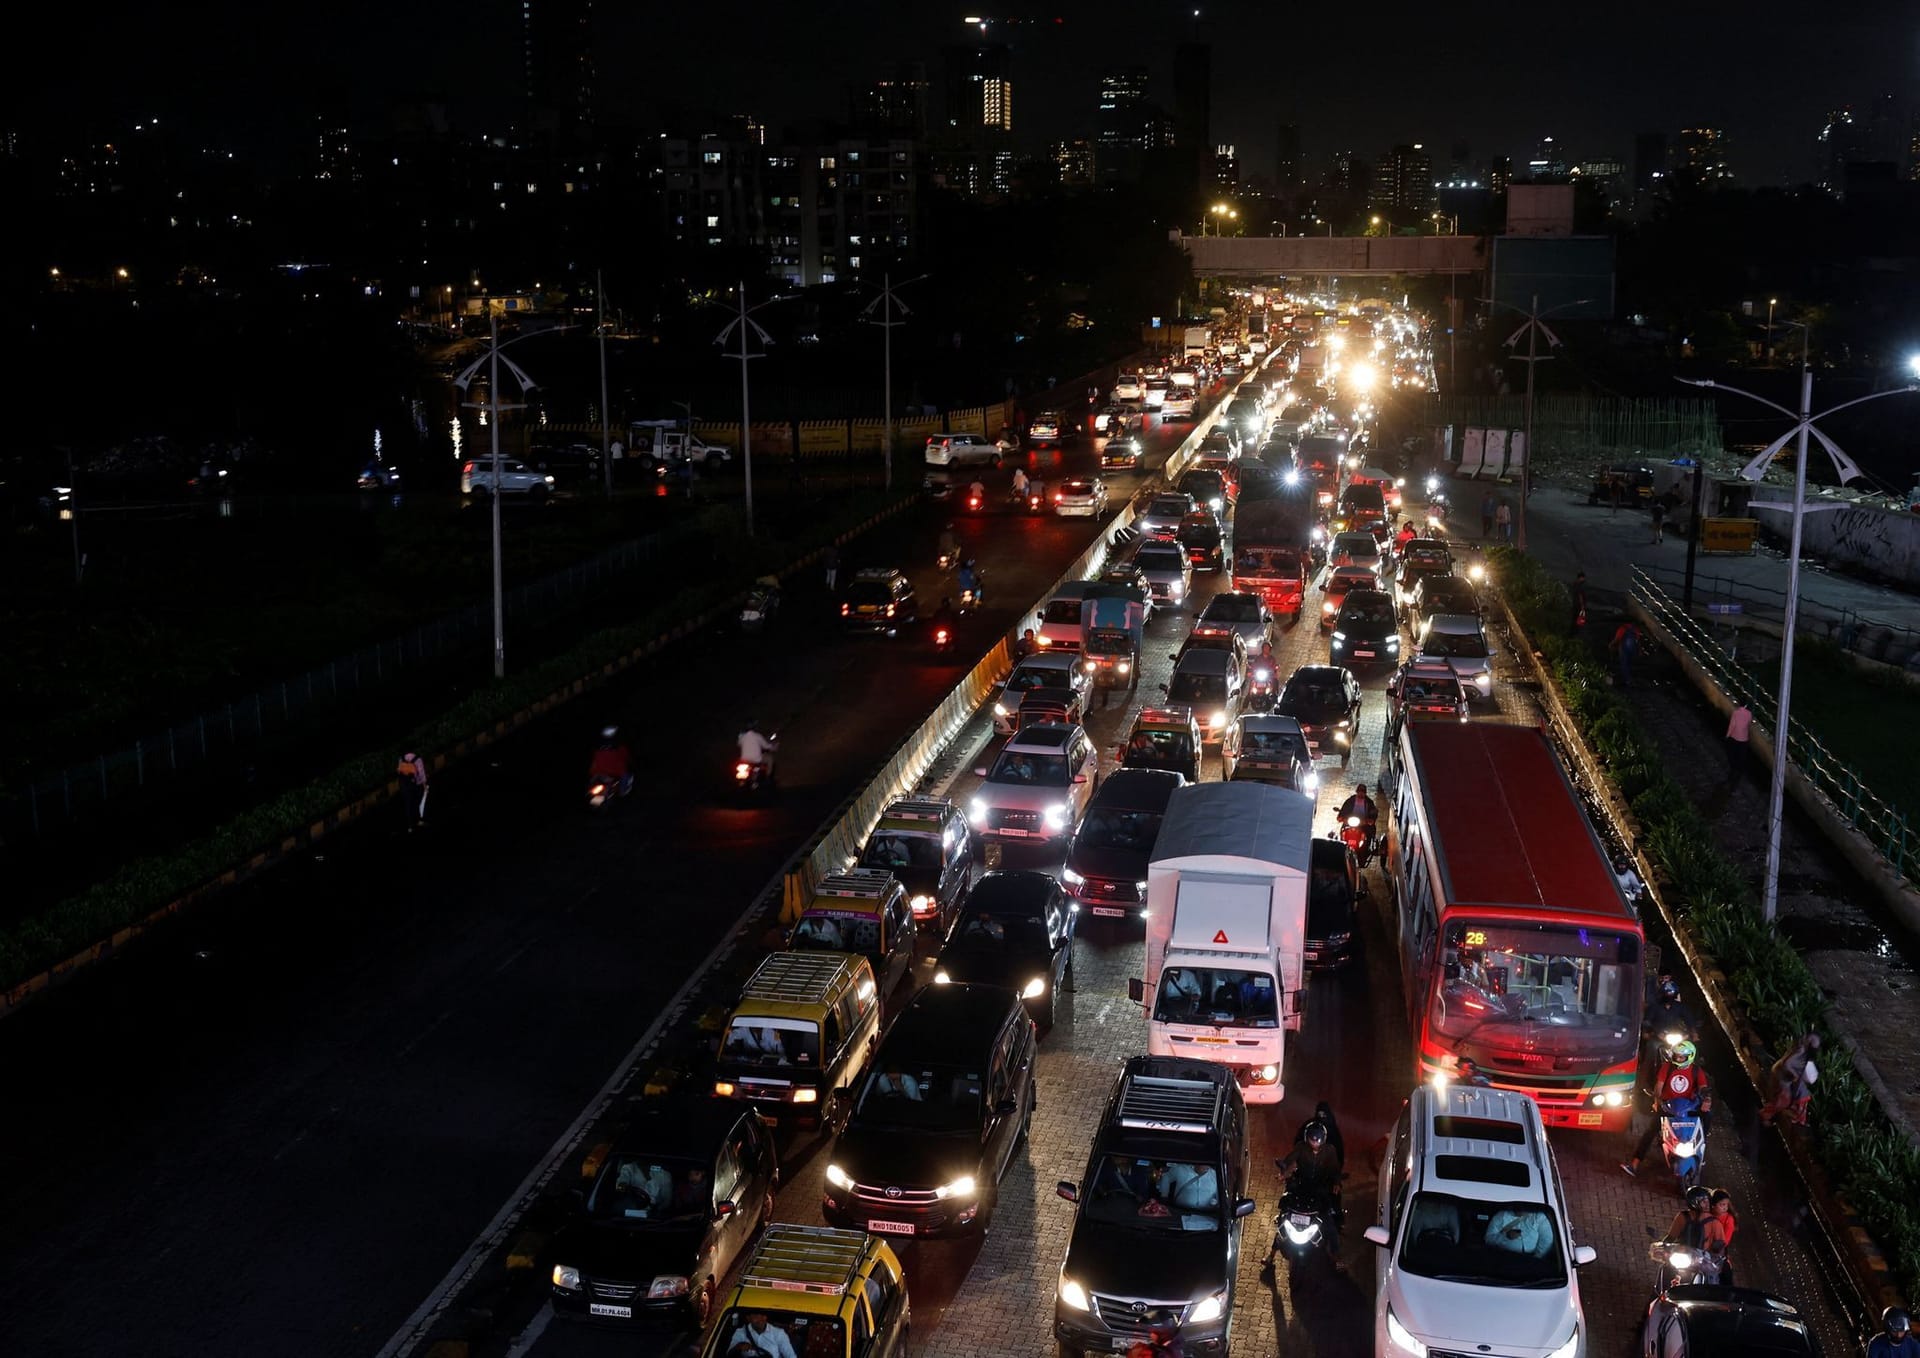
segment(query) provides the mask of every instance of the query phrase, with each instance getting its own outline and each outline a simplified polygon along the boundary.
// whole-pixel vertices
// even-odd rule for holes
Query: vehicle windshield
[[[1069,769],[1066,757],[1060,754],[1032,753],[1021,751],[1008,751],[1003,753],[987,777],[988,782],[1002,784],[1060,787],[1069,786]]]
[[[1227,682],[1224,676],[1199,674],[1188,672],[1173,674],[1166,693],[1170,702],[1193,705],[1220,704],[1225,702],[1227,697]]]
[[[874,836],[865,849],[859,864],[862,868],[885,869],[917,869],[938,870],[943,864],[941,840],[929,835],[883,832]]]
[[[1083,1207],[1087,1220],[1130,1226],[1149,1232],[1217,1232],[1224,1228],[1219,1170],[1204,1163],[1142,1159],[1126,1154],[1102,1156],[1093,1172]]]
[[[1177,497],[1158,497],[1151,502],[1147,511],[1148,515],[1159,517],[1184,517],[1190,510],[1191,506],[1187,496]]]
[[[1396,621],[1392,602],[1383,596],[1376,597],[1370,594],[1350,596],[1344,606],[1341,616],[1342,623],[1392,624]]]
[[[1290,707],[1299,707],[1311,711],[1324,711],[1338,708],[1344,703],[1344,694],[1337,685],[1313,681],[1289,683],[1283,692],[1282,703]]]
[[[1442,1281],[1494,1287],[1551,1289],[1565,1286],[1567,1279],[1554,1213],[1544,1202],[1483,1202],[1429,1190],[1415,1194],[1407,1208],[1408,1220],[1398,1265],[1409,1273]]]
[[[1453,658],[1486,658],[1489,654],[1489,648],[1483,634],[1477,632],[1469,634],[1452,634],[1433,629],[1429,631],[1421,649],[1425,655]]]
[[[1244,732],[1241,745],[1241,758],[1250,760],[1287,761],[1297,757],[1303,759],[1307,758],[1307,750],[1302,736],[1291,732],[1263,730],[1253,730]]]
[[[722,1050],[723,1059],[750,1066],[781,1068],[817,1068],[819,1064],[819,1035],[814,1027],[792,1028],[777,1026],[772,1022],[740,1017],[730,1026]]]
[[[870,914],[824,908],[808,910],[795,925],[790,938],[790,945],[796,949],[873,954],[880,949],[880,927],[878,918]]]
[[[1602,1055],[1633,1048],[1641,994],[1639,941],[1626,935],[1589,928],[1523,923],[1454,921],[1445,926],[1440,973],[1431,999],[1431,1021],[1435,1034],[1464,1048],[1471,1043],[1490,1056],[1523,1046],[1529,1055]]]
[[[1010,693],[1021,693],[1036,689],[1066,687],[1070,681],[1069,675],[1062,671],[1035,667],[1023,667],[1010,675],[1005,690]]]
[[[836,1315],[732,1309],[723,1318],[717,1331],[726,1336],[724,1345],[714,1351],[717,1358],[755,1358],[792,1353],[800,1358],[835,1358],[848,1352],[844,1325]]]
[[[1261,621],[1261,605],[1257,599],[1218,596],[1207,605],[1201,616],[1203,621],[1235,623],[1257,623]]]
[[[1164,571],[1179,572],[1185,555],[1176,549],[1160,548],[1154,549],[1144,548],[1136,554],[1135,563],[1142,571]]]
[[[1441,577],[1422,583],[1421,607],[1429,614],[1447,612],[1476,613],[1478,608],[1477,597],[1469,583],[1450,577]]]
[[[704,1220],[713,1210],[713,1186],[707,1165],[685,1159],[618,1155],[597,1180],[586,1202],[587,1215],[595,1221],[643,1224],[692,1219]]]
[[[858,582],[849,586],[846,593],[847,601],[857,605],[874,605],[883,606],[892,601],[891,590],[885,585],[880,583]]]
[[[1148,853],[1153,848],[1162,818],[1159,813],[1094,806],[1086,815],[1076,838],[1076,847],[1133,851]]]
[[[866,1125],[931,1132],[977,1131],[981,1125],[982,1073],[957,1067],[897,1063],[883,1059],[875,1065],[859,1098],[855,1116]]]
[[[1457,681],[1432,678],[1409,678],[1403,682],[1401,691],[1403,702],[1427,702],[1457,704],[1460,696],[1460,689]]]
[[[1134,731],[1124,754],[1123,765],[1134,768],[1163,768],[1179,771],[1186,771],[1193,762],[1193,742],[1187,730],[1145,729]]]
[[[1370,533],[1343,533],[1335,537],[1333,551],[1336,556],[1345,555],[1357,558],[1369,558],[1378,557],[1379,545]]]
[[[1078,626],[1081,620],[1083,601],[1079,599],[1053,599],[1047,606],[1043,616],[1043,623],[1057,623]]]
[[[1232,969],[1168,967],[1163,972],[1153,1015],[1154,1021],[1230,1027],[1274,1028],[1278,1023],[1277,998],[1272,974]]]
[[[1011,913],[997,913],[989,909],[981,909],[963,916],[953,934],[953,944],[996,948],[1004,946],[1030,950],[1048,950],[1048,941],[1045,922],[1039,916]]]

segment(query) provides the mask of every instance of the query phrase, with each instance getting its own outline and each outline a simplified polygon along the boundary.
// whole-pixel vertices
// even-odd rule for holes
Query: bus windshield
[[[1433,1032],[1451,1040],[1459,1051],[1474,1041],[1496,1050],[1524,1043],[1528,1052],[1542,1055],[1603,1056],[1634,1044],[1632,1028],[1641,985],[1638,940],[1609,931],[1547,923],[1478,922],[1448,921],[1442,938],[1441,969],[1430,1004]]]

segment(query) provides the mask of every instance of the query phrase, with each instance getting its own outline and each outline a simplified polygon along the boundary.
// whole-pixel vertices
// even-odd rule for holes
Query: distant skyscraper
[[[1213,187],[1229,193],[1236,192],[1239,186],[1239,164],[1235,148],[1232,144],[1217,144],[1214,149],[1212,179]]]
[[[1908,160],[1908,149],[1903,143],[1902,128],[1893,96],[1884,94],[1871,99],[1857,109],[1850,105],[1830,112],[1819,137],[1821,156],[1819,183],[1831,193],[1842,193],[1848,165],[1885,163],[1900,167]]]
[[[535,129],[575,131],[591,128],[593,122],[594,82],[592,0],[521,0],[523,82],[528,126]]]
[[[1401,144],[1382,155],[1376,164],[1367,199],[1369,207],[1388,215],[1396,227],[1418,226],[1432,209],[1434,187],[1431,160],[1422,144]]]
[[[1276,144],[1275,167],[1275,192],[1283,199],[1289,199],[1298,194],[1302,189],[1301,134],[1297,123],[1283,121],[1279,126]]]
[[[1558,179],[1569,175],[1570,167],[1564,148],[1559,145],[1552,136],[1546,136],[1541,139],[1527,163],[1528,177],[1536,179]]]
[[[1086,138],[1052,143],[1051,152],[1059,183],[1064,186],[1073,187],[1091,186],[1095,181],[1097,162],[1095,144]]]
[[[1488,174],[1488,183],[1492,192],[1496,194],[1505,193],[1512,179],[1512,162],[1510,157],[1498,156],[1489,161]]]
[[[1640,132],[1634,137],[1633,186],[1636,202],[1657,190],[1666,177],[1668,169],[1668,138],[1664,132]]]
[[[1149,86],[1147,68],[1136,66],[1124,70],[1110,71],[1100,75],[1095,126],[1097,143],[1104,149],[1143,149],[1145,136]]]
[[[865,135],[898,135],[923,139],[927,130],[927,102],[929,87],[924,63],[903,62],[891,67],[881,78],[851,91],[850,108],[852,123]]]
[[[1211,73],[1211,47],[1205,42],[1184,42],[1176,47],[1174,55],[1174,134],[1176,146],[1192,166],[1192,183],[1196,188],[1211,179],[1213,142],[1210,133]]]
[[[946,106],[947,130],[966,141],[1011,133],[1013,125],[1012,51],[1005,44],[983,44],[976,47],[950,47],[946,53]]]
[[[1718,128],[1697,126],[1682,129],[1677,136],[1672,174],[1677,181],[1698,188],[1729,186],[1734,178],[1727,160],[1727,139],[1725,131]]]

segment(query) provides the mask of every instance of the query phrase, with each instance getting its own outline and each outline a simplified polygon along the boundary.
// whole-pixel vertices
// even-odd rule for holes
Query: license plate
[[[628,1319],[632,1318],[632,1308],[628,1306],[620,1306],[598,1303],[590,1303],[589,1309],[591,1315],[615,1318]]]
[[[1024,829],[1003,827],[996,832],[1005,837],[1021,838],[1028,837],[1032,832]]]
[[[1354,652],[1355,658],[1362,659],[1370,659],[1375,658],[1375,652],[1370,650],[1357,650]]]
[[[1582,1112],[1577,1115],[1577,1125],[1584,1127],[1598,1127],[1603,1125],[1604,1115],[1600,1113],[1594,1113]]]
[[[1089,908],[1091,915],[1101,917],[1124,918],[1128,913],[1125,909],[1117,907],[1096,905]]]
[[[1137,1341],[1129,1337],[1114,1337],[1110,1340],[1113,1351],[1120,1353],[1124,1353],[1131,1349]]]
[[[876,1233],[912,1236],[917,1232],[914,1223],[877,1219],[868,1219],[868,1229]]]
[[[1319,960],[1320,955],[1319,951],[1309,949],[1304,952],[1305,960],[1310,962]]]

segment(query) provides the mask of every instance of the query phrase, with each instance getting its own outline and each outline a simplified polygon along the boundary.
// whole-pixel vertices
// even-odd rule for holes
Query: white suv
[[[500,460],[499,489],[502,494],[524,494],[533,499],[544,499],[553,489],[555,478],[516,459],[504,458]],[[493,459],[489,456],[476,458],[462,463],[460,487],[463,494],[489,494],[495,489]]]
[[[1001,453],[998,445],[980,437],[966,434],[948,434],[928,437],[924,458],[928,465],[938,467],[972,465],[984,465],[997,468],[1001,462]]]
[[[1375,1314],[1375,1353],[1416,1358],[1435,1352],[1496,1352],[1506,1358],[1584,1358],[1587,1345],[1576,1270],[1596,1258],[1594,1249],[1571,1242],[1560,1178],[1537,1106],[1517,1092],[1468,1084],[1416,1087],[1392,1132],[1379,1177],[1377,1221],[1364,1234],[1378,1248]]]

